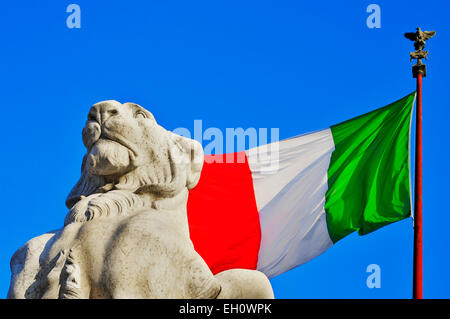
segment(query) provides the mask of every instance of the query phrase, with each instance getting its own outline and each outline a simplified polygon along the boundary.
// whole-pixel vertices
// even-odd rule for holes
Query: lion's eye
[[[135,115],[136,118],[143,118],[143,119],[147,118],[147,117],[145,113],[141,111],[137,111]]]
[[[89,114],[88,117],[88,121],[96,121],[95,115],[91,114]]]

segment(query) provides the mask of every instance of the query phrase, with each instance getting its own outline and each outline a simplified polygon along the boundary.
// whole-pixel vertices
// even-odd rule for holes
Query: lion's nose
[[[107,121],[110,118],[114,116],[119,114],[122,105],[118,102],[113,100],[106,100],[108,101],[104,101],[94,104],[91,109],[88,116],[88,120],[95,121],[99,123],[101,125]]]
[[[108,103],[103,105],[102,106],[100,110],[100,115],[101,119],[100,120],[102,124],[106,122],[109,118],[118,114],[119,114],[119,108],[117,105]]]

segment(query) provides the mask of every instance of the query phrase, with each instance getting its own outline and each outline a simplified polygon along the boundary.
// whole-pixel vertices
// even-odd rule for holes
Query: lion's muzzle
[[[83,129],[82,134],[83,143],[88,150],[91,149],[92,145],[100,138],[101,132],[101,128],[99,124],[99,123],[92,121],[88,121]]]
[[[122,145],[114,141],[106,139],[98,139],[88,153],[87,160],[88,169],[91,174],[103,176],[122,175],[129,171],[130,163],[130,151]]]
[[[102,136],[102,129],[99,123],[95,121],[88,121],[85,126],[82,133],[83,138],[83,142],[86,147],[88,152],[86,165],[87,163],[88,170],[91,174],[103,176],[118,175],[127,172],[130,166],[130,155],[129,151],[126,147],[115,141]]]

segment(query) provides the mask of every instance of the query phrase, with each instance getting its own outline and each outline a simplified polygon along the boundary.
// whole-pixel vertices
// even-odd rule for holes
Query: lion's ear
[[[88,196],[96,190],[101,187],[105,185],[105,181],[103,177],[93,175],[88,172],[85,164],[87,155],[85,155],[83,159],[81,170],[81,176],[79,180],[73,188],[67,197],[65,202],[66,206],[70,209],[84,196]]]
[[[203,166],[204,160],[204,154],[203,149],[201,145],[198,141],[194,140],[172,133],[175,138],[178,145],[182,148],[183,152],[187,155],[186,176],[186,188],[190,189],[194,188],[197,184],[200,178],[201,172]]]
[[[135,103],[129,102],[127,102],[122,105],[130,106],[136,109],[138,109],[145,114],[146,118],[156,123],[156,121],[152,113],[150,112],[146,109],[139,105]]]

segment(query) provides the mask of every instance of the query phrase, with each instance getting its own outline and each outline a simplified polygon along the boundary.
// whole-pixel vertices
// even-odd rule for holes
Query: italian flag
[[[206,156],[199,184],[190,191],[187,209],[191,238],[195,248],[209,266],[214,274],[232,268],[258,269],[271,278],[309,261],[322,253],[338,241],[356,230],[361,236],[389,224],[411,216],[410,157],[411,123],[415,92],[393,103],[326,129],[250,149],[239,153]]]

